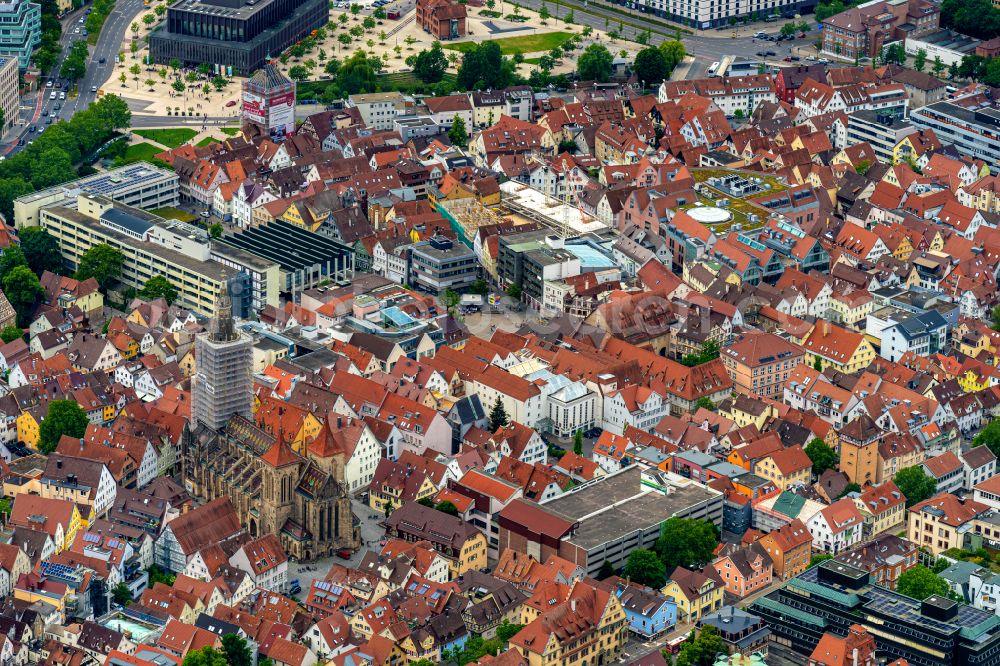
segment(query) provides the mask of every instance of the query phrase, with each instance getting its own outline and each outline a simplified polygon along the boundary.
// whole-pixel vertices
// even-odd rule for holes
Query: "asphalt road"
[[[49,118],[68,119],[79,110],[87,108],[97,97],[92,88],[100,88],[112,75],[116,58],[123,39],[131,23],[143,8],[143,0],[119,0],[115,8],[106,20],[97,43],[90,48],[90,58],[85,76],[78,84],[79,93],[75,98],[67,94],[67,99],[59,99],[60,93],[68,90],[64,80],[60,89],[44,87],[49,79],[39,80],[40,89],[33,97],[22,100],[22,105],[27,101],[31,109],[28,116],[22,119],[26,124],[12,143],[0,144],[0,154],[11,155],[19,151],[18,139],[29,141],[36,135],[29,130],[33,126],[44,131]],[[52,80],[58,80],[57,76],[73,42],[86,38],[83,34],[83,26],[78,20],[85,16],[86,6],[69,14],[61,19],[63,33],[60,40],[62,50],[57,63],[53,68]],[[52,92],[56,92],[56,100],[51,99]],[[106,61],[100,64],[102,58]]]

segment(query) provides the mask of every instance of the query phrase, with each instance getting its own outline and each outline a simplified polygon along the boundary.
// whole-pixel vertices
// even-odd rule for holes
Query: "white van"
[[[717,61],[711,64],[707,71],[709,76],[714,76],[717,72],[721,63]]]

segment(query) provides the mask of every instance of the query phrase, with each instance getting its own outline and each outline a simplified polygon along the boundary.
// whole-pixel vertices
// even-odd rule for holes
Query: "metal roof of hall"
[[[275,262],[284,270],[289,271],[297,270],[352,254],[352,248],[338,241],[306,230],[284,221],[274,221],[242,232],[224,237],[222,242]]]

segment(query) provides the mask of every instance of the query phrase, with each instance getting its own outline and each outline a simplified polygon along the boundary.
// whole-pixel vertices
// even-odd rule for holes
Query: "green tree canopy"
[[[448,132],[448,135],[453,145],[461,147],[466,147],[468,143],[469,137],[464,121],[457,112],[454,117],[452,125]]]
[[[919,49],[916,54],[914,58],[914,67],[918,72],[922,72],[926,66],[927,58],[927,53],[925,49]]]
[[[605,46],[596,43],[588,46],[579,57],[577,61],[577,68],[578,74],[582,80],[587,81],[606,82],[610,80],[613,69],[613,57],[611,53]]]
[[[101,288],[107,290],[120,277],[125,258],[121,251],[106,244],[98,244],[85,252],[81,257],[75,277],[81,281],[91,277],[95,278]]]
[[[699,519],[671,517],[663,523],[655,548],[669,573],[677,566],[688,568],[697,568],[712,560],[715,547],[719,544],[719,529],[712,523]]]
[[[933,595],[947,596],[949,589],[949,585],[945,580],[934,573],[924,565],[918,564],[902,573],[897,580],[896,591],[902,594],[921,601]]]
[[[413,68],[415,76],[425,83],[435,83],[440,82],[443,78],[448,66],[448,61],[440,42],[435,41],[429,50],[423,50],[416,55]]]
[[[702,396],[696,400],[695,405],[696,410],[699,408],[703,408],[709,411],[713,411],[713,412],[717,410],[717,406],[711,399],[706,396]]]
[[[667,59],[662,50],[656,47],[650,46],[639,51],[633,63],[633,73],[648,87],[654,86],[662,82],[665,77],[669,75],[670,70],[668,66]]]
[[[47,455],[54,451],[62,435],[81,439],[85,433],[89,420],[83,409],[73,400],[54,400],[49,403],[47,413],[42,422],[39,429],[39,450]]]
[[[498,395],[489,415],[491,432],[495,432],[499,429],[509,424],[510,420],[503,403],[500,397]]]
[[[511,60],[503,57],[500,46],[495,41],[485,41],[463,53],[462,62],[458,70],[457,81],[459,86],[463,89],[496,89],[505,88],[515,82],[517,78],[515,66]]]
[[[707,625],[702,627],[695,637],[694,630],[690,639],[683,643],[675,661],[675,666],[711,666],[716,663],[717,656],[728,654],[727,646],[715,627]]]
[[[666,581],[667,572],[663,562],[654,551],[642,549],[637,549],[630,554],[623,570],[623,577],[635,582],[657,589],[662,588]]]
[[[206,646],[201,649],[190,651],[185,658],[183,662],[183,666],[228,666],[227,658],[223,653],[218,651],[210,646]]]
[[[127,584],[123,582],[120,582],[114,587],[112,593],[114,602],[121,606],[125,606],[133,600],[132,594]]]
[[[151,301],[160,298],[165,299],[168,305],[173,303],[176,299],[178,295],[178,289],[162,275],[156,275],[147,280],[143,287],[138,293],[139,298],[147,301]]]
[[[1000,457],[1000,419],[994,419],[973,438],[973,447],[982,446],[987,446],[995,456]]]
[[[28,265],[36,274],[40,275],[46,271],[57,273],[63,272],[64,264],[58,243],[48,231],[40,227],[34,226],[22,229],[19,233],[20,245]]]
[[[20,246],[12,244],[5,248],[0,255],[0,283],[14,269],[18,267],[28,267],[27,260]]]
[[[894,477],[893,480],[900,491],[906,499],[906,504],[908,508],[933,496],[936,490],[936,481],[925,473],[922,466],[916,465],[899,470]]]
[[[681,360],[682,364],[689,367],[694,367],[711,361],[719,358],[720,352],[720,348],[717,342],[711,340],[704,342],[699,353],[685,355]]]
[[[224,634],[221,639],[222,645],[222,651],[229,665],[230,666],[253,666],[253,656],[247,644],[246,640],[236,634]]]
[[[505,620],[499,624],[496,630],[496,637],[501,643],[505,643],[508,641],[522,629],[523,629],[525,625],[516,623],[512,623]]]
[[[660,43],[659,48],[664,55],[669,72],[671,72],[677,67],[687,54],[683,43],[678,38]]]
[[[574,433],[574,443],[573,450],[576,455],[583,455],[583,434],[581,430],[576,430]]]
[[[376,73],[364,51],[358,50],[342,64],[337,76],[338,84],[345,95],[375,92],[377,81]]]
[[[33,312],[37,301],[43,296],[44,291],[40,284],[37,276],[26,266],[16,266],[5,275],[2,280],[3,291],[11,305],[17,314],[18,325],[24,327],[30,324],[29,318]]]
[[[434,507],[436,510],[450,515],[457,516],[459,515],[459,511],[457,507],[449,500],[443,500],[435,505]]]
[[[14,325],[10,325],[0,330],[0,340],[1,338],[5,344],[24,336],[24,330]]]
[[[615,575],[616,571],[614,567],[609,560],[604,560],[599,571],[597,576],[598,580],[603,580],[610,577]]]
[[[807,444],[805,451],[812,462],[813,466],[813,473],[818,476],[828,469],[834,468],[838,461],[838,455],[822,438],[816,437]]]
[[[990,0],[941,0],[941,26],[953,29],[961,33],[983,40],[988,40],[1000,35],[1000,10],[996,9]]]

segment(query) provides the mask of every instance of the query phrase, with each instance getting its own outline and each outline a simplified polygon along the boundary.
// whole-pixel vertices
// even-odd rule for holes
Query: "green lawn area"
[[[504,55],[512,55],[516,53],[548,52],[557,46],[560,46],[573,36],[568,32],[551,32],[547,33],[509,37],[492,40],[499,44],[501,51]],[[454,50],[464,53],[471,50],[476,46],[477,42],[456,42],[442,45],[447,49]]]
[[[193,222],[197,220],[197,216],[173,207],[166,207],[150,210],[149,212],[164,218],[168,218],[177,219],[184,222]]]
[[[197,131],[189,128],[172,128],[168,129],[155,129],[133,130],[133,133],[146,139],[152,140],[170,148],[175,148],[188,142],[197,135]]]
[[[140,161],[147,161],[155,163],[160,161],[153,159],[155,155],[164,151],[160,147],[144,142],[128,146],[124,156],[115,160],[115,166],[121,166]]]
[[[220,141],[224,140],[218,137],[208,136],[199,141],[195,145],[199,147],[203,147],[209,145],[213,143],[222,142]]]
[[[238,135],[242,131],[240,127],[225,127],[220,129],[220,131],[228,136],[232,137]]]

